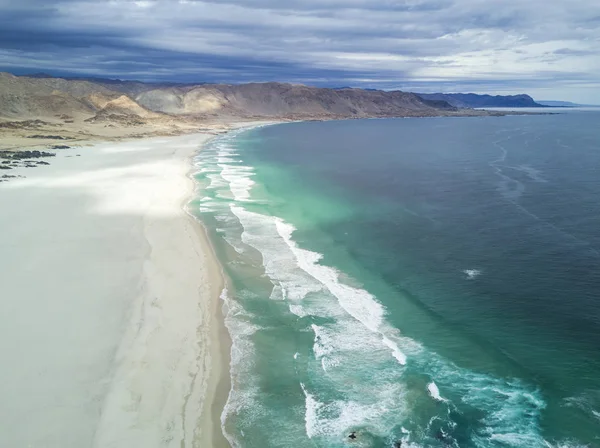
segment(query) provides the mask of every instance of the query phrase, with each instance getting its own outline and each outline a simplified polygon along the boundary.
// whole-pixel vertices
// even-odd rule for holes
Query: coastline
[[[225,290],[229,290],[227,277],[217,256],[207,228],[201,219],[193,214],[189,207],[195,196],[201,194],[200,188],[194,177],[199,167],[195,164],[195,159],[199,152],[212,140],[233,131],[250,130],[259,127],[287,123],[283,121],[257,121],[249,122],[231,123],[231,129],[225,133],[213,136],[203,143],[201,147],[188,158],[191,169],[188,174],[192,186],[189,198],[182,206],[196,229],[200,243],[203,247],[206,254],[210,254],[208,268],[211,272],[211,286],[219,284],[218,288],[212,287],[210,300],[213,311],[214,325],[211,325],[211,358],[214,364],[208,379],[207,394],[202,413],[201,432],[204,436],[199,441],[199,446],[208,446],[216,448],[232,448],[222,428],[222,415],[231,390],[231,358],[232,340],[225,322],[225,303],[221,295]]]
[[[230,448],[229,444],[222,433],[220,415],[226,401],[229,388],[229,352],[231,345],[230,337],[225,326],[222,308],[221,293],[226,283],[223,272],[203,223],[192,215],[188,209],[190,200],[188,199],[181,205],[183,210],[188,214],[187,218],[196,235],[197,241],[204,255],[205,268],[209,274],[209,295],[205,298],[209,300],[208,317],[210,321],[209,330],[209,340],[210,366],[206,381],[206,391],[200,414],[200,422],[198,426],[200,437],[193,446],[208,446],[218,448]],[[190,197],[197,191],[197,186],[192,176],[187,175],[191,182]],[[190,161],[195,156],[190,156]]]
[[[191,225],[194,229],[199,243],[207,257],[207,269],[210,273],[210,310],[209,315],[213,323],[210,327],[210,344],[209,348],[212,367],[207,379],[206,394],[202,407],[201,416],[199,427],[201,436],[198,445],[217,448],[231,448],[221,429],[221,413],[227,400],[230,385],[229,378],[229,369],[231,342],[229,334],[225,326],[221,294],[226,284],[225,276],[209,237],[207,229],[202,221],[193,215],[190,209],[190,204],[199,190],[198,185],[194,178],[196,170],[194,160],[197,155],[215,136],[202,143],[201,147],[187,158],[189,169],[186,175],[190,185],[188,198],[181,205],[182,210],[184,210]]]

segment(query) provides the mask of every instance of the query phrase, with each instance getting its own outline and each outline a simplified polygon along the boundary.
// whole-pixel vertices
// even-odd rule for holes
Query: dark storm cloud
[[[257,0],[158,1],[26,0],[18,2],[0,1],[0,69],[22,72],[44,71],[52,73],[103,76],[152,80],[241,82],[277,80],[326,85],[351,85],[384,88],[419,88],[427,90],[463,90],[468,87],[486,90],[506,91],[558,87],[564,90],[589,88],[598,84],[600,41],[598,22],[600,3],[593,0],[546,1],[422,0]]]

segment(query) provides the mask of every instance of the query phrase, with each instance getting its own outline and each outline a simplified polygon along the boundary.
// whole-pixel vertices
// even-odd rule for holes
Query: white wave
[[[308,393],[304,385],[301,382],[301,387],[303,392],[305,396],[305,423],[306,433],[309,438],[312,438],[317,432],[316,428],[318,428],[318,418],[317,416],[319,408],[322,406],[317,400],[316,401],[310,393]]]
[[[547,446],[545,441],[541,434],[540,425],[541,413],[546,405],[539,392],[517,379],[509,381],[491,376],[463,369],[432,353],[416,361],[423,364],[438,384],[442,384],[461,396],[461,402],[481,411],[484,415],[479,421],[485,426],[473,435],[474,446],[490,446],[489,441],[492,438],[508,446],[521,447],[542,447]],[[512,445],[511,440],[520,442]]]
[[[323,287],[297,268],[296,260],[291,255],[288,247],[282,239],[277,237],[276,218],[252,212],[230,203],[230,209],[243,226],[242,241],[246,244],[255,248],[263,255],[263,265],[267,274],[271,280],[281,288],[281,293],[284,299],[293,301],[302,300],[309,293],[318,291]]]
[[[340,317],[336,321],[321,325],[311,324],[314,335],[313,352],[316,360],[320,361],[322,367],[328,374],[330,378],[343,382],[347,376],[349,371],[356,374],[374,369],[384,371],[389,368],[390,353],[387,345],[383,344],[379,336],[358,325],[353,319]],[[396,348],[391,354],[400,362],[404,360],[400,351]],[[402,371],[398,370],[391,375],[395,378],[401,376]],[[382,381],[379,386],[385,387],[386,383]]]
[[[381,428],[394,423],[385,420],[384,416],[394,414],[394,420],[404,405],[401,401],[404,386],[401,381],[402,369],[392,368],[392,360],[404,365],[406,358],[397,344],[403,340],[383,324],[384,308],[366,291],[343,284],[339,280],[339,272],[330,267],[320,265],[321,254],[298,248],[290,239],[294,229],[278,218],[251,212],[236,204],[230,204],[230,209],[243,226],[242,241],[261,252],[263,268],[274,285],[272,297],[290,301],[289,310],[300,317],[307,315],[324,318],[326,323],[310,326],[315,335],[313,347],[314,357],[334,388],[345,393],[347,400],[319,400],[314,392],[306,397],[307,417],[307,434],[332,434],[336,431],[344,431],[351,425],[368,422]],[[383,374],[373,378],[366,393],[362,383],[348,384],[349,375],[360,375],[367,377],[373,369]],[[354,409],[356,416],[350,417],[348,408]],[[370,421],[372,415],[379,415],[379,421]]]
[[[227,188],[229,185],[221,176],[220,174],[210,174],[206,176],[210,181],[209,185],[205,188],[208,190],[215,190],[221,188]]]
[[[334,353],[339,350],[339,347],[336,351],[335,342],[336,342],[334,338],[338,335],[333,335],[329,334],[325,328],[312,324],[311,327],[315,335],[314,342],[313,351],[317,359],[325,357]]]
[[[338,358],[333,358],[323,357],[321,360],[321,365],[322,369],[324,372],[328,372],[335,368],[339,367],[341,364],[341,360]]]
[[[340,282],[340,274],[336,269],[319,264],[322,254],[299,248],[291,236],[296,228],[280,219],[276,219],[275,223],[278,232],[293,253],[299,267],[327,288],[332,295],[337,298],[339,304],[348,314],[363,324],[365,328],[382,337],[380,341],[386,346],[392,350],[392,356],[402,365],[406,365],[407,357],[400,349],[396,343],[385,335],[393,331],[384,323],[385,310],[372,294],[363,289],[353,287]],[[417,352],[421,348],[411,340],[409,345]],[[360,347],[366,343],[368,339],[364,339],[362,344],[358,343]]]
[[[219,202],[206,200],[200,203],[202,204],[198,205],[198,210],[202,213],[210,213],[215,212],[219,209],[220,205]]]
[[[360,335],[350,331],[346,328],[342,328],[342,322],[337,324],[328,326],[310,325],[315,335],[313,349],[316,359],[320,360],[323,371],[329,371],[334,368],[342,365],[342,360],[353,361],[364,357],[359,353],[366,349],[365,344],[369,342],[364,340]]]
[[[443,402],[447,401],[440,394],[439,388],[438,387],[434,381],[432,381],[427,385],[427,389],[430,395],[434,400]]]
[[[231,359],[231,363],[239,365],[243,359],[246,365],[253,362],[252,356],[247,356],[251,344],[248,339],[262,327],[252,323],[253,316],[249,315],[240,304],[239,301],[230,297],[227,289],[224,288],[220,296],[224,303],[224,310],[226,326],[232,336]]]
[[[239,161],[239,159],[234,159],[230,157],[224,156],[218,156],[217,159],[217,163],[219,164],[234,163],[238,163]]]
[[[386,337],[384,335],[383,339],[383,343],[391,349],[393,355],[401,365],[406,365],[407,359],[406,355],[401,351],[395,343]]]
[[[279,284],[274,284],[273,288],[269,297],[272,300],[285,300],[284,292]]]
[[[470,280],[474,279],[480,275],[481,275],[481,271],[476,269],[467,269],[462,271],[467,277],[468,280]]]
[[[229,295],[228,290],[224,288],[220,296],[224,304],[223,308],[225,317],[225,323],[232,340],[230,362],[230,374],[231,386],[227,401],[221,414],[221,427],[226,438],[232,447],[241,447],[233,434],[228,431],[226,423],[229,416],[239,414],[240,410],[251,410],[253,418],[264,417],[268,412],[258,398],[260,394],[260,389],[252,372],[255,356],[255,349],[250,337],[261,328],[251,323],[252,316],[248,315],[240,303]],[[241,383],[245,386],[240,387]]]
[[[202,167],[203,168],[199,168],[196,173],[198,174],[213,173],[219,173],[220,171],[221,170],[213,166],[207,164],[203,164]]]
[[[275,223],[278,232],[294,254],[299,267],[324,285],[338,300],[341,306],[352,316],[373,332],[379,332],[383,320],[384,310],[380,303],[376,301],[372,295],[365,290],[351,287],[339,282],[339,273],[333,268],[318,264],[323,255],[311,251],[299,248],[291,237],[296,228],[280,219],[276,219]]]
[[[291,312],[297,316],[302,318],[308,316],[308,314],[301,305],[290,304],[289,306],[290,312]]]
[[[221,173],[221,177],[227,182],[235,200],[238,201],[248,201],[250,198],[250,191],[255,183],[251,178],[254,174],[251,167],[224,165],[226,164],[219,164],[222,170]]]
[[[366,405],[351,401],[333,401],[326,403],[320,401],[315,395],[308,392],[304,384],[300,384],[305,396],[305,428],[307,436],[311,439],[318,437],[334,438],[338,438],[350,428],[372,424],[374,428],[378,420],[386,411],[385,407],[386,403],[379,403]]]
[[[246,253],[246,248],[240,244],[237,238],[230,236],[228,230],[225,230],[225,234],[223,237],[224,241],[238,253],[238,254],[243,255]]]

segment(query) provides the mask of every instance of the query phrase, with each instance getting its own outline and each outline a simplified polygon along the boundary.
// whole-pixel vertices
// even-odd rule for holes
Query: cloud
[[[43,71],[60,74],[74,74],[154,80],[233,82],[278,80],[321,85],[351,85],[382,88],[409,88],[416,86],[435,90],[476,88],[480,91],[513,92],[530,89],[533,82],[538,90],[554,85],[573,95],[588,96],[587,89],[600,87],[600,25],[600,2],[593,0],[528,0],[505,0],[498,2],[483,0],[251,0],[162,1],[24,0],[16,2],[0,0],[0,69],[22,72]]]

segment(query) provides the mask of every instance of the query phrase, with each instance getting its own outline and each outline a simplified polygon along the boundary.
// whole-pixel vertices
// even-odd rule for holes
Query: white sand
[[[159,138],[61,151],[49,166],[0,172],[28,176],[0,184],[0,447],[32,447],[206,447],[218,445],[211,433],[215,426],[210,410],[216,382],[221,375],[218,345],[217,298],[222,285],[219,272],[201,229],[181,208],[192,195],[193,183],[187,176],[190,169],[189,158],[210,135],[200,134],[179,137]]]

